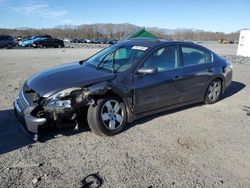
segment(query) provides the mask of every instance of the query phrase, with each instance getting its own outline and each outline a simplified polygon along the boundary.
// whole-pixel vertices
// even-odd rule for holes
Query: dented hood
[[[47,97],[59,91],[72,87],[83,87],[92,84],[113,79],[115,75],[111,73],[98,70],[97,70],[93,68],[86,68],[88,67],[82,65],[77,62],[74,63],[66,64],[55,67],[35,74],[28,79],[27,82],[28,87],[32,89],[37,92],[40,96]]]

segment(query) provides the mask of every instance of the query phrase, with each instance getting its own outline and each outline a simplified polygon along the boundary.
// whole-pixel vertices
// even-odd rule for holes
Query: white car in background
[[[71,42],[71,39],[66,38],[63,40],[66,44],[67,43]]]

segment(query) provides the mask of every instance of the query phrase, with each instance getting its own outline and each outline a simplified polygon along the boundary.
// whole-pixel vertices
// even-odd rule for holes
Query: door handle
[[[173,78],[171,78],[175,81],[179,80],[183,78],[183,76],[176,76]]]

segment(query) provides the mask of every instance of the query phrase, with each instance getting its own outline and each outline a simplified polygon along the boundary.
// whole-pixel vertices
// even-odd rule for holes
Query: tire
[[[111,96],[98,100],[95,106],[90,105],[88,111],[87,115],[87,119],[89,127],[95,134],[102,136],[111,136],[115,135],[119,133],[123,130],[127,123],[127,113],[125,105],[118,97],[112,96]]]
[[[207,90],[204,102],[207,104],[212,104],[216,103],[219,99],[222,93],[222,83],[220,79],[214,79],[209,85],[207,89]]]
[[[12,49],[13,47],[13,45],[11,44],[7,44],[6,47],[8,49]]]
[[[38,44],[37,47],[39,48],[43,48],[43,45],[42,44]]]

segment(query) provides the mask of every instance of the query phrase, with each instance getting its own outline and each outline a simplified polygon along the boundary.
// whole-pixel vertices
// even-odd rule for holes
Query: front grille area
[[[17,103],[22,111],[29,105],[26,99],[25,98],[24,94],[23,89],[21,89],[17,98]]]
[[[17,103],[22,111],[28,106],[30,105],[31,106],[36,106],[38,105],[39,95],[34,91],[27,86],[27,83],[25,83],[23,87],[21,88],[23,89],[20,89],[17,99]]]

